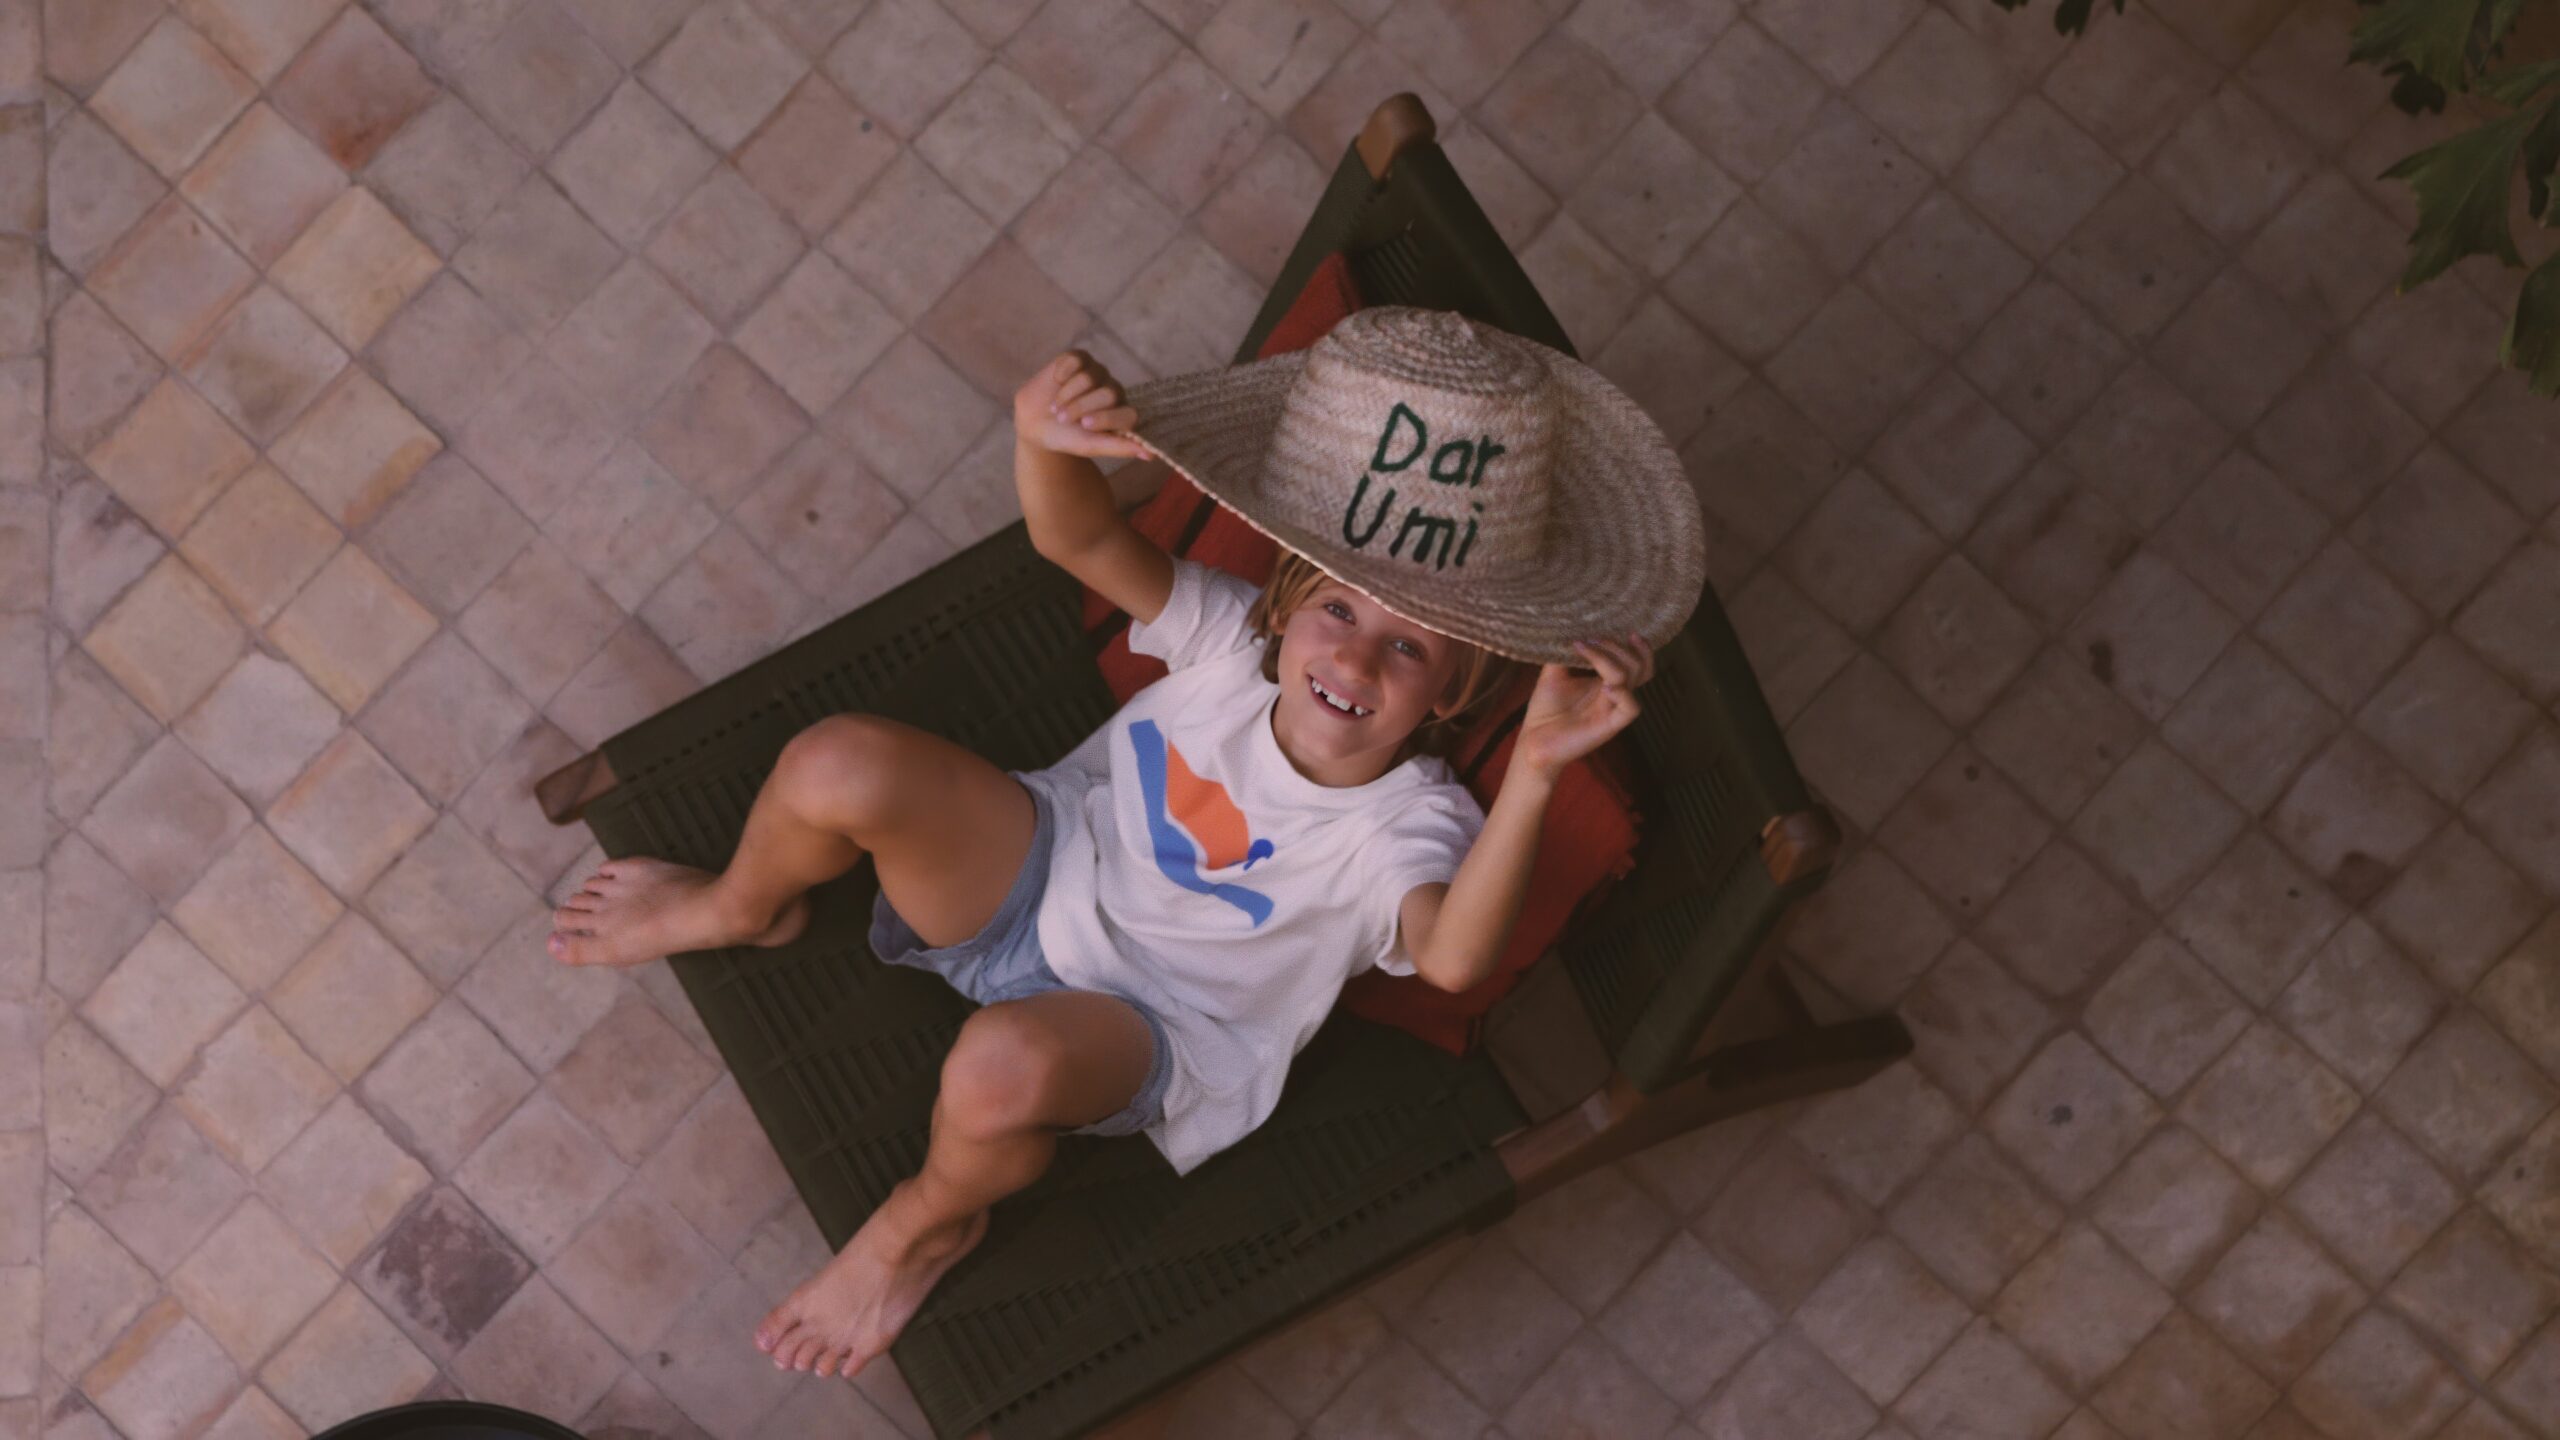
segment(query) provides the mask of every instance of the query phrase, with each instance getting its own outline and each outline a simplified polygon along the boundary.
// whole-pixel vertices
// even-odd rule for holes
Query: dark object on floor
[[[398,1407],[349,1420],[323,1433],[316,1440],[583,1440],[576,1432],[542,1417],[494,1405],[457,1401],[433,1401]]]
[[[1483,1043],[1464,1057],[1338,1009],[1294,1063],[1277,1110],[1259,1130],[1179,1179],[1145,1137],[1063,1137],[1050,1172],[994,1209],[987,1238],[945,1277],[891,1353],[938,1436],[1015,1439],[1152,1432],[1182,1380],[1234,1350],[1578,1175],[1708,1122],[1860,1081],[1909,1051],[1910,1035],[1890,1016],[1817,1024],[1761,945],[1787,906],[1820,883],[1839,844],[1837,826],[1811,802],[1734,633],[1711,594],[1659,665],[1627,742],[1646,824],[1636,866],[1490,1016]],[[1052,764],[1113,712],[1071,578],[1035,554],[1019,522],[877,600],[604,743],[536,787],[553,820],[585,819],[609,856],[644,854],[717,870],[732,855],[747,809],[785,741],[826,714],[867,710],[938,732],[1009,769]],[[865,867],[813,892],[810,929],[789,946],[678,957],[678,976],[830,1244],[841,1246],[897,1182],[921,1166],[941,1063],[971,1005],[936,976],[881,964],[863,946],[874,881]],[[1249,359],[1327,255],[1345,253],[1368,303],[1445,307],[1571,352],[1560,328],[1435,142],[1431,116],[1402,94],[1380,106],[1343,159],[1238,354]]]

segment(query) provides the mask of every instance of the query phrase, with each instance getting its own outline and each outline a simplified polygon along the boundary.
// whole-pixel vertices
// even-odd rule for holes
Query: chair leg
[[[1764,1039],[1740,1042],[1702,1056],[1665,1087],[1649,1094],[1637,1091],[1621,1073],[1575,1107],[1505,1138],[1496,1147],[1516,1186],[1520,1205],[1591,1170],[1708,1124],[1774,1104],[1859,1084],[1911,1052],[1912,1037],[1898,1019],[1889,1014],[1802,1029]]]
[[[580,819],[586,806],[610,791],[618,782],[610,764],[601,751],[588,751],[540,779],[533,788],[538,804],[551,823],[564,826],[575,823]]]

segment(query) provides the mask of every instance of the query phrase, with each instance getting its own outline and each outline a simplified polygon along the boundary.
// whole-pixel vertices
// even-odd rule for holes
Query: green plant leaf
[[[2519,147],[2528,191],[2527,213],[2546,227],[2560,218],[2551,208],[2551,181],[2555,167],[2560,167],[2560,99],[2543,105],[2540,119],[2530,130]]]
[[[2520,107],[2531,102],[2545,89],[2560,81],[2560,60],[2549,60],[2484,76],[2475,87],[2475,93],[2495,103],[2511,107]]]
[[[2546,399],[2560,398],[2560,254],[2555,254],[2529,273],[2501,344],[2501,362],[2524,371],[2531,392]]]
[[[2351,33],[2350,60],[2381,63],[2397,60],[2407,64],[2411,70],[2448,90],[2467,89],[2469,46],[2480,24],[2483,3],[2494,3],[2510,14],[2519,0],[2391,0],[2359,21]]]
[[[2409,180],[2420,216],[2411,238],[2413,257],[2396,287],[2401,294],[2430,279],[2469,254],[2495,254],[2507,265],[2523,264],[2508,227],[2508,201],[2512,171],[2525,138],[2539,118],[2535,112],[2518,112],[2420,150],[2384,171],[2380,178]]]

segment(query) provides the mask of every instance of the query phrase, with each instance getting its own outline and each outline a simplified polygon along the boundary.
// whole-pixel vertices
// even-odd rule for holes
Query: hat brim
[[[1672,640],[1695,611],[1706,583],[1702,510],[1679,460],[1650,418],[1600,373],[1548,347],[1539,348],[1565,395],[1544,539],[1536,566],[1459,578],[1349,547],[1339,536],[1313,532],[1276,517],[1263,492],[1265,467],[1291,386],[1306,364],[1307,351],[1132,386],[1126,398],[1139,417],[1130,435],[1257,530],[1409,622],[1533,663],[1581,663],[1574,641],[1639,634],[1658,647]]]

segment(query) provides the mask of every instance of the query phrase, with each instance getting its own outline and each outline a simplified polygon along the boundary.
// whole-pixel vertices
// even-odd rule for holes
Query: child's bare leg
[[[1028,851],[1036,816],[1021,783],[965,748],[894,721],[841,714],[820,721],[791,739],[756,798],[731,863],[719,874],[643,857],[605,862],[557,911],[548,949],[569,964],[629,965],[676,953],[743,943],[782,944],[805,925],[805,891],[844,873],[872,851],[891,901],[929,944],[954,943],[991,918]]]
[[[920,1174],[899,1184],[833,1261],[773,1310],[757,1329],[756,1341],[782,1367],[850,1376],[889,1346],[942,1275],[983,1237],[990,1205],[1037,1180],[1054,1157],[1057,1132],[1098,1121],[1126,1106],[1146,1079],[1153,1054],[1151,1030],[1136,1009],[1113,996],[1060,989],[983,1008],[969,1018],[943,1069],[928,1155]]]

